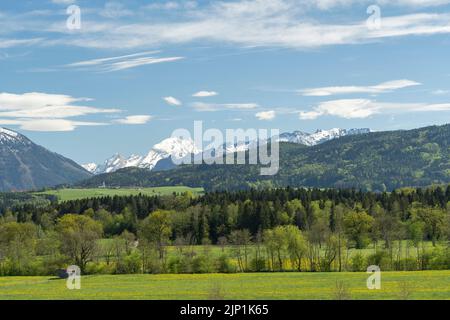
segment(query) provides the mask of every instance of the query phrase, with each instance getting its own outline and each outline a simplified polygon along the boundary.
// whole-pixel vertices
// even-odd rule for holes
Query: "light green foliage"
[[[83,270],[85,270],[87,263],[92,260],[93,257],[97,248],[97,241],[101,238],[103,230],[102,229],[102,225],[98,222],[87,216],[79,215],[73,215],[69,214],[59,219],[57,226],[58,233],[60,237],[62,247],[61,248],[62,252],[68,256],[71,260]]]
[[[192,188],[180,186],[174,186],[172,187],[141,188],[132,188],[110,189],[106,188],[70,189],[62,189],[43,191],[45,192],[34,193],[37,195],[54,195],[61,201],[67,201],[88,198],[92,198],[108,196],[119,196],[138,195],[140,194],[152,196],[163,195],[169,195],[175,193],[183,193],[188,192],[192,195],[198,195],[203,193],[203,188]]]

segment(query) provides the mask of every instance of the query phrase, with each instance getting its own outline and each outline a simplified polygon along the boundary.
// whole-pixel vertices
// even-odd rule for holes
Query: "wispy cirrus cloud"
[[[433,7],[445,5],[450,4],[450,0],[305,0],[304,3],[312,7],[322,10],[327,10],[338,7],[354,5],[359,4],[367,5],[368,3],[372,4],[376,4],[384,6],[403,6],[417,8],[429,7]]]
[[[255,109],[259,107],[259,105],[255,103],[233,103],[219,104],[211,103],[195,102],[191,105],[196,111],[203,112],[213,112],[227,110],[250,110]]]
[[[436,89],[438,90],[433,90],[431,93],[434,95],[445,95],[450,94],[450,90]]]
[[[157,57],[151,56],[160,52],[158,51],[146,51],[132,54],[113,57],[101,58],[82,61],[76,62],[69,64],[65,65],[65,67],[86,70],[86,69],[96,71],[107,72],[111,72],[124,70],[138,67],[146,65],[154,64],[177,61],[185,58],[183,57]]]
[[[340,86],[324,87],[304,89],[298,91],[301,95],[306,96],[319,96],[317,97],[345,94],[365,93],[376,94],[389,92],[408,87],[421,85],[421,83],[415,81],[403,79],[404,80],[395,80],[382,83],[377,85],[369,86]]]
[[[143,9],[150,10],[170,10],[168,11],[184,9],[190,10],[198,7],[198,2],[196,1],[189,0],[185,1],[175,1],[155,2],[144,6]]]
[[[0,38],[0,48],[3,49],[15,47],[31,46],[39,43],[41,42],[45,40],[42,38],[21,39],[16,39]]]
[[[431,112],[437,112],[450,111],[450,103],[433,104],[427,103],[407,103],[385,102],[380,102],[368,99],[342,99],[323,102],[316,106],[310,111],[299,111],[299,118],[303,120],[313,120],[323,116],[334,116],[347,119],[367,118],[376,114],[391,113]]]
[[[63,5],[67,5],[71,4],[76,3],[76,0],[51,0],[52,3],[57,4]]]
[[[125,7],[125,5],[119,2],[115,1],[107,1],[104,6],[104,8],[99,12],[102,17],[114,19],[119,18],[125,17],[133,15],[133,11],[130,10]]]
[[[214,1],[198,7],[194,10],[187,8],[176,15],[178,19],[156,20],[142,15],[132,21],[126,19],[109,19],[100,15],[83,19],[83,28],[78,34],[68,32],[63,23],[50,23],[44,19],[14,27],[10,25],[22,22],[8,16],[3,24],[9,29],[14,30],[20,29],[29,33],[48,33],[50,40],[46,41],[45,45],[68,45],[92,48],[130,49],[199,42],[227,43],[242,46],[258,46],[303,49],[334,45],[359,44],[395,37],[420,36],[446,34],[450,33],[450,14],[445,12],[435,13],[419,13],[391,16],[383,15],[381,28],[377,30],[367,28],[366,18],[356,19],[349,18],[342,22],[330,23],[309,15],[309,8],[327,9],[357,2],[343,0],[339,1],[323,0],[301,2],[294,0],[259,0],[255,1],[240,0],[236,1]],[[397,0],[395,5],[421,8],[447,4],[447,0]],[[387,2],[380,1],[379,3],[388,6]]]

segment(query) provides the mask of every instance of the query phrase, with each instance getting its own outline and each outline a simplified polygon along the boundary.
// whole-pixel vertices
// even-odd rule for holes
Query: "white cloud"
[[[121,111],[117,109],[103,109],[91,107],[82,106],[64,105],[59,106],[48,106],[36,108],[11,110],[11,111],[0,112],[0,117],[27,118],[67,118],[76,117],[93,114],[110,113],[117,113]]]
[[[427,112],[450,111],[450,103],[438,104],[416,103],[403,103],[379,102],[366,99],[342,99],[322,102],[311,111],[301,111],[299,114],[299,118],[303,120],[311,120],[316,119],[321,116],[333,116],[348,119],[366,118],[377,114],[388,113],[399,113],[422,112]]]
[[[121,56],[104,58],[81,61],[69,64],[64,67],[83,69],[88,68],[94,68],[93,70],[108,72],[118,71],[127,69],[134,68],[145,65],[155,64],[169,62],[177,61],[185,58],[183,57],[159,57],[147,56],[150,54],[155,54],[159,51],[149,51],[145,52],[137,53]]]
[[[4,93],[0,93],[0,117],[25,118],[67,118],[81,116],[90,114],[113,113],[121,112],[117,109],[106,109],[75,105],[72,103],[83,101],[89,101],[92,99],[84,98],[75,98],[67,95],[33,92],[31,93],[18,94]]]
[[[112,18],[112,19],[124,17],[133,15],[133,11],[126,9],[126,8],[123,4],[119,2],[112,1],[110,2],[106,2],[103,9],[100,13],[101,16],[108,18]]]
[[[249,46],[285,47],[298,49],[311,48],[323,46],[362,43],[392,37],[412,36],[450,33],[450,15],[446,13],[438,14],[415,14],[389,17],[385,16],[382,21],[382,28],[378,30],[368,30],[365,19],[358,21],[350,21],[345,24],[328,24],[309,19],[297,14],[300,10],[293,5],[291,1],[261,1],[219,2],[215,3],[207,9],[198,10],[194,16],[187,19],[161,23],[148,23],[142,22],[129,25],[122,25],[106,30],[100,34],[86,34],[80,39],[68,40],[73,45],[88,47],[113,48],[130,48],[168,44],[180,44],[198,41],[209,41]]]
[[[170,96],[166,97],[164,97],[163,100],[168,104],[174,106],[181,106],[182,104],[182,102],[174,97]]]
[[[305,96],[326,96],[342,94],[367,93],[375,94],[389,92],[396,90],[413,86],[417,86],[422,84],[414,81],[404,79],[402,80],[395,80],[382,83],[377,85],[371,86],[338,86],[330,87],[312,88],[299,90],[299,93]]]
[[[84,19],[82,32],[65,37],[68,32],[60,23],[48,23],[48,21],[38,21],[34,23],[13,27],[26,31],[50,32],[61,36],[45,42],[46,45],[70,45],[83,47],[124,49],[208,41],[220,43],[228,43],[240,46],[259,46],[303,49],[323,46],[364,43],[392,37],[419,36],[450,33],[450,13],[421,13],[393,16],[383,16],[381,30],[371,30],[367,28],[365,15],[359,19],[342,23],[329,23],[321,21],[320,17],[307,15],[307,9],[313,5],[319,8],[327,8],[336,3],[343,5],[355,2],[343,0],[339,1],[323,0],[312,1],[280,0],[240,0],[238,1],[213,1],[192,11],[178,13],[176,19],[148,19],[141,16],[131,22],[100,18],[95,20]],[[397,0],[398,5],[419,6],[422,2],[429,6],[447,3],[443,0]],[[9,31],[12,23],[18,24],[12,17],[2,23]]]
[[[149,115],[134,115],[132,116],[127,116],[126,118],[122,119],[118,119],[114,121],[114,122],[122,124],[135,125],[145,124],[149,122],[153,117]]]
[[[200,91],[192,95],[194,97],[200,97],[198,98],[208,97],[217,96],[218,94],[217,92],[213,91]]]
[[[108,62],[127,59],[128,58],[136,57],[146,55],[156,54],[160,52],[158,51],[144,51],[146,52],[142,52],[125,55],[112,57],[95,59],[88,60],[82,61],[77,62],[66,65],[68,67],[84,67],[97,65],[101,65]]]
[[[33,92],[21,94],[0,93],[0,124],[7,125],[17,125],[24,130],[37,131],[71,131],[80,126],[91,126],[106,125],[105,123],[97,122],[70,120],[66,119],[95,114],[109,114],[121,112],[119,109],[109,109],[75,105],[75,103],[91,101],[89,98],[77,98],[67,95]]]
[[[177,61],[185,58],[181,57],[172,57],[158,58],[148,57],[144,57],[142,58],[138,58],[125,61],[117,62],[111,64],[109,68],[108,67],[106,71],[112,72],[113,71],[117,71],[138,67],[144,65],[156,64],[160,63]]]
[[[167,2],[159,3],[154,3],[144,6],[144,9],[153,10],[167,10],[171,11],[174,10],[185,9],[189,10],[197,8],[198,4],[196,1],[165,1]]]
[[[265,111],[257,113],[254,115],[260,120],[271,120],[275,118],[276,114],[276,112],[272,110],[270,111]]]
[[[204,112],[212,112],[226,110],[248,110],[255,109],[259,107],[259,105],[255,103],[238,103],[218,104],[214,104],[198,102],[196,102],[192,104],[193,108],[197,111]]]
[[[431,92],[434,95],[446,95],[450,93],[450,90],[446,90],[438,89],[439,90],[435,90]]]
[[[24,39],[4,39],[0,38],[0,48],[2,49],[20,46],[29,46],[37,44],[43,41],[45,39],[40,38]]]
[[[399,6],[418,7],[429,7],[440,6],[450,4],[450,0],[378,0],[377,2],[381,5],[394,5]]]
[[[67,5],[72,4],[76,2],[76,0],[51,0],[53,4],[54,3],[56,4]]]
[[[20,125],[20,129],[31,131],[54,132],[58,132],[71,131],[75,130],[78,126],[99,126],[108,125],[104,123],[88,122],[73,121],[64,119],[39,119],[41,120],[26,121],[22,121]]]
[[[396,6],[419,7],[429,7],[445,5],[450,3],[450,0],[306,0],[305,2],[311,6],[323,10],[328,10],[337,7],[345,6],[349,6],[353,4],[365,4],[363,3],[377,4],[385,6]]]
[[[68,105],[68,104],[80,101],[88,101],[91,99],[83,98],[75,98],[67,95],[57,94],[51,94],[36,92],[32,92],[30,93],[19,94],[5,93],[0,93],[0,110],[10,110],[19,109],[36,108],[40,108],[53,105]]]
[[[22,122],[18,120],[4,119],[0,119],[0,126],[16,125],[20,125],[21,123]]]
[[[78,126],[100,126],[107,125],[106,123],[90,122],[73,121],[65,119],[34,119],[32,120],[28,119],[14,120],[4,119],[0,119],[0,125],[18,125],[21,129],[29,131],[52,132],[58,132],[71,131],[75,130]]]

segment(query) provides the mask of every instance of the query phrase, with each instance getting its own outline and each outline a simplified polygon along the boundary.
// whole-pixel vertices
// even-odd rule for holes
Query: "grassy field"
[[[193,188],[181,186],[176,186],[174,187],[167,187],[145,188],[141,188],[105,189],[101,188],[83,189],[65,189],[53,190],[42,192],[36,193],[34,194],[41,195],[53,195],[57,196],[60,201],[67,201],[88,198],[92,198],[106,196],[123,196],[143,194],[152,196],[153,195],[168,195],[174,193],[181,193],[189,191],[196,195],[203,193],[203,188]]]
[[[0,277],[0,299],[123,299],[166,300],[189,299],[288,299],[296,300],[307,299],[334,299],[336,295],[336,283],[343,284],[351,299],[450,299],[450,271],[425,271],[421,272],[382,272],[382,288],[378,290],[368,290],[366,286],[367,273],[264,273],[242,274],[174,275],[120,275],[86,276],[81,279],[81,290],[67,290],[65,280],[58,280],[47,277]]]

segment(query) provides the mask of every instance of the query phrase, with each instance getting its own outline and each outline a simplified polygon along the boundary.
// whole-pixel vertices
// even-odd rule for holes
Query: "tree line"
[[[189,193],[166,196],[120,196],[85,199],[59,203],[51,199],[1,207],[0,228],[0,275],[51,274],[69,264],[76,264],[87,273],[186,272],[282,271],[359,271],[371,264],[382,265],[384,269],[401,270],[450,269],[450,187],[437,187],[430,188],[404,189],[389,193],[375,193],[349,189],[296,189],[292,188],[209,193],[196,197]],[[364,248],[371,248],[370,255],[364,254]]]

